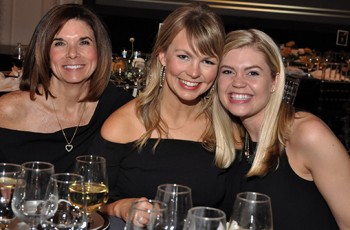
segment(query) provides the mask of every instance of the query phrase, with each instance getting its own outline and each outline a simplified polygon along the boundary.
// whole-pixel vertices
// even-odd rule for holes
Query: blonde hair
[[[169,46],[178,33],[185,29],[187,34],[187,38],[193,50],[199,53],[211,56],[216,57],[220,60],[224,44],[225,32],[221,18],[212,11],[210,7],[202,3],[192,3],[183,6],[172,12],[164,21],[159,32],[151,55],[150,66],[145,90],[139,95],[136,106],[136,111],[139,118],[143,121],[146,131],[135,144],[139,149],[143,147],[151,136],[152,132],[156,131],[159,137],[158,141],[154,147],[154,149],[160,140],[167,132],[168,127],[162,119],[160,115],[160,96],[162,88],[160,86],[161,77],[160,74],[162,66],[158,57],[159,53],[166,51]],[[207,149],[215,151],[215,137],[211,120],[212,98],[207,96],[208,92],[201,96],[204,98],[201,100],[202,106],[201,113],[206,115],[208,119],[206,130],[202,136],[204,145]]]
[[[289,134],[289,127],[293,121],[294,113],[294,109],[282,101],[284,92],[285,78],[285,73],[283,64],[279,49],[273,40],[265,33],[259,30],[253,29],[248,30],[241,30],[233,31],[227,34],[224,49],[223,56],[233,49],[249,46],[264,54],[266,62],[271,70],[271,76],[274,80],[277,76],[278,79],[275,90],[266,106],[264,119],[260,128],[260,133],[254,161],[250,170],[247,176],[263,176],[278,165],[279,155],[284,147]],[[213,115],[215,133],[217,142],[216,153],[219,157],[226,160],[225,165],[232,163],[235,157],[234,142],[238,138],[229,133],[229,126],[231,129],[238,129],[242,140],[244,133],[244,129],[239,121],[234,121],[232,127],[232,119],[238,118],[232,118],[228,111],[223,108],[218,98],[217,92],[215,92],[213,107],[214,111],[220,111]],[[231,121],[231,125],[229,125],[229,118]],[[225,116],[224,111],[227,113]]]

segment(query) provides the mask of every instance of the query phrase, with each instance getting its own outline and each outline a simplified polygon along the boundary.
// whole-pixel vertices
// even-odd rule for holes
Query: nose
[[[197,78],[200,77],[200,63],[196,62],[192,62],[189,66],[187,72],[187,74],[193,78]]]
[[[237,74],[237,76],[233,77],[232,80],[231,84],[232,86],[237,88],[241,88],[245,87],[247,83],[245,78],[241,74]]]
[[[72,45],[68,47],[67,53],[67,57],[70,58],[76,58],[78,55],[78,50],[76,46],[72,46]]]

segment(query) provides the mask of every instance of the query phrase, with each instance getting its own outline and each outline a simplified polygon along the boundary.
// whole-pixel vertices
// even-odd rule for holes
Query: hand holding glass
[[[130,213],[127,221],[124,230],[163,230],[167,229],[171,230],[167,226],[167,205],[163,202],[156,200],[143,200],[134,202],[130,210]]]

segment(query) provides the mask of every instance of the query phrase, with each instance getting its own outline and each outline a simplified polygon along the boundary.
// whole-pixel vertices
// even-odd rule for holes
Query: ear
[[[272,83],[271,89],[271,93],[275,92],[276,89],[278,85],[278,83],[280,79],[280,74],[278,73],[277,72],[274,80]]]
[[[160,63],[164,66],[166,66],[166,62],[165,51],[164,53],[163,51],[159,53],[158,56]]]

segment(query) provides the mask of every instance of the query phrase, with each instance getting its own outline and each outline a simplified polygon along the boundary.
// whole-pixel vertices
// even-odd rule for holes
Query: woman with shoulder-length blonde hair
[[[319,118],[308,112],[297,110],[293,106],[283,101],[285,74],[282,60],[279,49],[271,37],[259,30],[250,29],[233,31],[227,34],[222,60],[220,65],[213,105],[213,119],[217,142],[217,153],[227,160],[227,165],[233,162],[231,196],[243,191],[250,191],[264,193],[271,197],[274,229],[350,229],[350,158],[345,148],[328,127]],[[244,140],[241,149],[237,148],[237,139]],[[237,128],[241,131],[239,135],[232,134]]]
[[[138,97],[118,110],[107,120],[103,126],[101,134],[108,150],[102,154],[107,158],[110,183],[110,203],[105,207],[104,212],[126,220],[130,206],[133,202],[141,197],[154,198],[157,186],[163,183],[174,183],[186,185],[192,189],[193,205],[200,205],[220,207],[224,198],[227,169],[218,167],[215,163],[215,137],[212,125],[212,99],[213,83],[216,77],[224,43],[225,31],[220,17],[209,7],[205,4],[199,3],[191,3],[183,6],[175,10],[164,20],[157,37],[150,60],[150,70],[148,75],[146,88]]]

